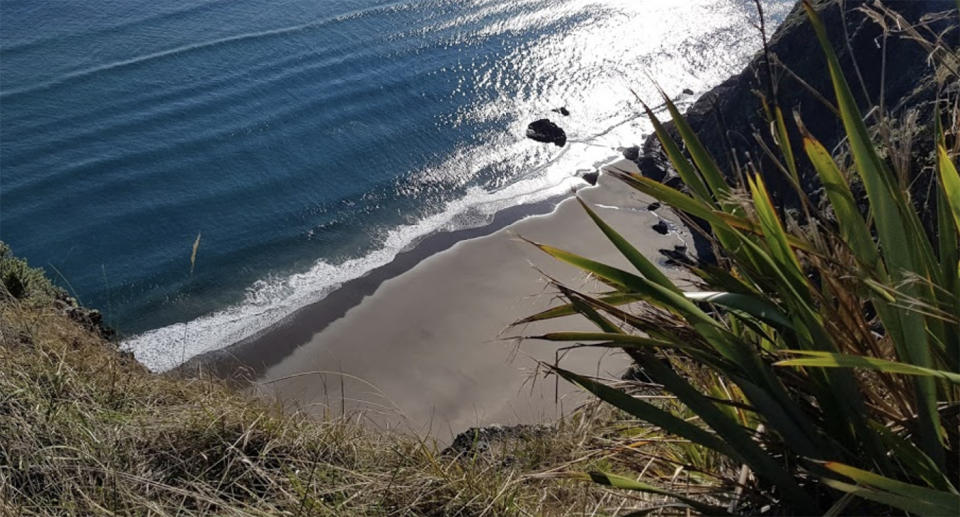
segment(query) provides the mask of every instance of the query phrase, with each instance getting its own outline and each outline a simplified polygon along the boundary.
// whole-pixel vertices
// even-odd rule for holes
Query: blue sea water
[[[700,92],[738,70],[759,46],[752,0],[270,0],[147,0],[50,1],[4,0],[0,5],[0,237],[34,265],[42,266],[86,305],[102,308],[108,323],[130,337],[125,344],[151,367],[166,368],[196,353],[227,345],[252,334],[393,257],[428,233],[485,224],[498,210],[559,195],[578,183],[577,172],[617,155],[617,147],[638,144],[649,129],[629,89],[656,101],[654,78],[671,95],[689,87]],[[526,123],[548,115],[568,130],[569,144],[562,149],[523,139]],[[789,0],[764,0],[771,25],[783,18],[793,2]],[[560,105],[571,110],[568,118],[549,112]],[[191,267],[191,250],[200,234],[196,263]],[[173,338],[186,344],[175,352],[167,348]]]

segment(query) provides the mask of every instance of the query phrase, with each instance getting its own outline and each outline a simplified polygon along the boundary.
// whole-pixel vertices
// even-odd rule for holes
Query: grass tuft
[[[449,450],[432,440],[361,426],[362,414],[325,420],[238,392],[218,380],[178,378],[153,374],[91,329],[74,320],[57,303],[41,303],[42,289],[22,299],[6,296],[0,304],[0,515],[602,515],[665,500],[659,495],[636,497],[606,487],[589,486],[564,475],[573,469],[627,472],[646,466],[648,472],[672,472],[672,444],[647,431],[637,432],[638,421],[595,404],[552,426],[473,440]],[[648,444],[638,451],[638,435]]]

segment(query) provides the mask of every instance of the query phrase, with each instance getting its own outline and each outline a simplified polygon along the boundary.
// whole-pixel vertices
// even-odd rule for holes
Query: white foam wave
[[[167,371],[197,355],[223,348],[256,334],[279,322],[300,308],[320,300],[343,284],[393,260],[396,255],[425,236],[437,231],[457,229],[482,224],[499,211],[510,206],[535,203],[567,192],[582,180],[552,166],[546,173],[530,179],[522,180],[493,193],[476,187],[468,189],[465,197],[449,202],[442,211],[413,224],[397,227],[389,232],[382,247],[364,256],[335,265],[320,259],[307,271],[284,277],[264,278],[249,287],[242,302],[188,322],[174,324],[142,333],[126,340],[121,345],[122,349],[132,351],[136,359],[153,371]]]

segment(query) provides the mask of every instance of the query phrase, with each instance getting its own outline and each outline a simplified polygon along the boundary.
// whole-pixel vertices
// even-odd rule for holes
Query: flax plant
[[[689,266],[703,290],[692,292],[682,290],[586,204],[582,208],[637,271],[627,271],[537,242],[539,249],[596,277],[613,290],[598,296],[559,286],[567,304],[524,319],[522,323],[578,313],[597,325],[597,332],[559,332],[529,337],[551,341],[622,348],[651,380],[694,417],[634,395],[628,390],[554,366],[554,372],[622,410],[696,446],[727,458],[728,479],[707,497],[671,492],[680,503],[709,514],[771,511],[790,514],[887,513],[902,510],[920,515],[957,515],[960,511],[958,480],[960,380],[960,176],[938,124],[936,135],[937,209],[929,224],[910,201],[907,187],[878,154],[816,10],[804,4],[826,60],[852,163],[837,159],[798,121],[804,149],[792,149],[780,107],[765,106],[790,185],[795,186],[807,215],[803,221],[786,221],[778,214],[761,174],[725,175],[667,96],[663,96],[682,142],[675,141],[650,109],[646,109],[665,151],[686,188],[679,190],[633,173],[612,171],[626,184],[671,206],[680,216],[705,222],[717,251],[718,264]],[[823,214],[799,187],[797,160],[808,159],[823,186],[832,217]],[[613,473],[586,472],[569,474],[624,489],[664,493],[656,484]],[[861,181],[870,208],[863,214],[851,189],[851,181]]]

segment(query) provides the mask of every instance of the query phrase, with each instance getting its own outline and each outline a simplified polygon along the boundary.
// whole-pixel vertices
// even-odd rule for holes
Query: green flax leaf
[[[960,374],[946,371],[933,369],[905,363],[864,356],[850,355],[826,352],[797,350],[788,350],[783,353],[800,355],[805,357],[778,361],[774,366],[796,366],[834,368],[856,368],[889,373],[938,378],[954,384],[960,384]]]

